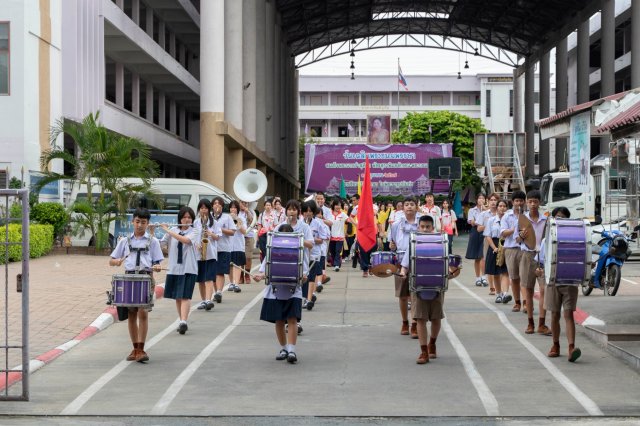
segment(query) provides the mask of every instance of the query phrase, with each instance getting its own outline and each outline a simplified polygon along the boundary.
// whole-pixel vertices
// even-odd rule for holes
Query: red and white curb
[[[592,326],[596,325],[597,326],[604,326],[605,322],[602,320],[595,317],[577,307],[575,312],[574,310],[574,320],[578,325],[587,326],[591,325]],[[539,292],[534,292],[534,298],[539,300]]]
[[[83,341],[105,329],[117,321],[117,311],[115,307],[111,306],[103,311],[90,325],[86,327],[76,336],[72,339],[41,355],[29,361],[29,374],[32,374],[51,362]],[[7,388],[22,380],[22,373],[18,371],[14,371],[0,377],[0,392],[2,392]],[[164,294],[164,283],[156,285],[155,290],[156,300],[163,298]],[[22,370],[22,364],[11,370]]]

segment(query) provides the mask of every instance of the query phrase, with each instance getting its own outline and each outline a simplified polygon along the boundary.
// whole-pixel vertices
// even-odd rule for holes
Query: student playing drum
[[[160,271],[160,263],[164,258],[159,241],[147,233],[150,217],[149,211],[144,208],[139,208],[134,211],[132,222],[134,232],[126,238],[121,239],[112,253],[109,262],[109,266],[120,266],[124,264],[126,274],[149,274],[153,282],[152,271]],[[133,350],[125,360],[143,362],[150,360],[144,348],[148,330],[148,308],[140,307],[117,307],[118,315],[121,320],[128,318],[128,328],[131,341],[133,345]],[[153,283],[149,291],[153,293]]]
[[[444,316],[443,306],[444,300],[444,292],[440,292],[432,290],[428,290],[421,293],[429,293],[419,296],[416,291],[411,291],[411,313],[414,320],[417,324],[417,331],[421,352],[416,362],[418,364],[424,364],[437,357],[436,348],[436,340],[441,328],[441,321]],[[419,220],[418,232],[434,233],[434,219],[428,215],[423,215]],[[410,256],[406,254],[401,261],[401,276],[406,277],[409,271]],[[431,321],[431,339],[429,336],[426,325],[427,321]]]

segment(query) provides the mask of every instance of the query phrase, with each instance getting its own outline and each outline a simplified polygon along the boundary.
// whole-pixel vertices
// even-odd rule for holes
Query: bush
[[[22,218],[22,204],[20,203],[12,203],[9,209],[9,215],[10,223],[19,223]]]
[[[34,205],[30,215],[31,220],[41,224],[49,224],[53,226],[54,233],[54,237],[62,235],[65,228],[69,221],[69,216],[62,205],[63,204],[52,202],[42,202]]]
[[[34,224],[29,226],[30,238],[30,257],[35,258],[40,257],[46,254],[51,250],[53,243],[53,226],[46,224]],[[22,242],[22,225],[18,224],[9,224],[8,241],[13,242]],[[22,260],[22,245],[10,245],[8,249],[9,257],[9,261],[18,261]],[[5,227],[0,228],[0,263],[5,263],[6,259],[7,247],[3,244],[7,239]]]

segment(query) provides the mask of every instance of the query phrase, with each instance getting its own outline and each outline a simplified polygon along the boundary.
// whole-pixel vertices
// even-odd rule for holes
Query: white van
[[[210,200],[218,196],[222,198],[226,204],[235,199],[220,189],[210,184],[197,180],[174,178],[159,178],[152,181],[151,189],[163,200],[163,209],[159,208],[153,200],[141,198],[138,203],[139,206],[148,208],[151,213],[151,223],[176,223],[178,210],[185,205],[191,207],[197,215],[197,205],[201,199]],[[125,236],[132,231],[131,224],[133,208],[127,211],[126,219],[113,221],[110,230],[109,242],[112,248],[115,244],[116,239]],[[74,236],[71,241],[74,246],[85,246],[94,244],[93,238],[89,230],[84,235]],[[69,202],[73,203],[77,198],[87,198],[86,185],[79,188],[75,187]],[[141,179],[129,178],[124,181],[130,183],[142,183]],[[156,229],[156,236],[161,238],[163,229]]]

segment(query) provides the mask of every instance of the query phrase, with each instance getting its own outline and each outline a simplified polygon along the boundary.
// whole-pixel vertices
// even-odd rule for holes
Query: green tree
[[[141,140],[116,134],[99,123],[99,113],[90,114],[80,123],[62,119],[58,121],[51,131],[51,148],[43,152],[40,159],[43,177],[35,188],[37,192],[48,183],[59,180],[70,180],[74,186],[87,185],[87,199],[77,199],[70,208],[73,215],[74,233],[84,233],[87,229],[91,232],[97,248],[105,248],[109,243],[109,229],[110,223],[123,215],[132,200],[140,193],[154,195],[150,189],[152,179],[158,176],[159,166],[150,158],[151,148]],[[57,147],[55,142],[59,136],[64,134],[73,141],[76,154]],[[69,175],[62,174],[50,171],[51,162],[61,160],[67,163],[72,171]],[[124,179],[131,177],[143,180],[140,184],[127,183]]]
[[[474,134],[487,131],[479,119],[474,119],[464,115],[450,111],[432,111],[415,113],[409,112],[406,117],[400,120],[400,126],[399,131],[392,134],[392,143],[453,143],[453,157],[461,157],[462,169],[462,180],[456,182],[454,186],[455,191],[468,187],[472,187],[477,189],[481,187],[481,181],[474,164]],[[432,134],[428,132],[431,126]]]

